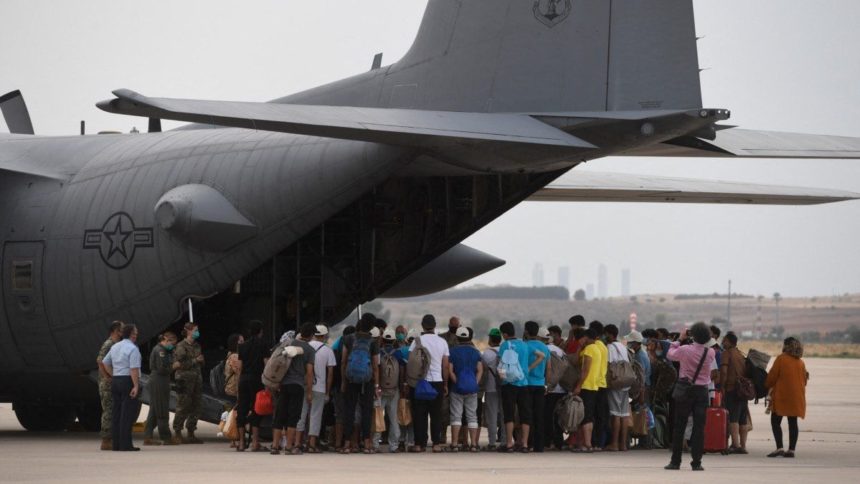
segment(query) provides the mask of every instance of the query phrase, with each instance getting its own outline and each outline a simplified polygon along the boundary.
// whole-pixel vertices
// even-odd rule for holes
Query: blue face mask
[[[200,334],[199,330],[195,330],[192,334],[192,338],[195,340],[199,339],[200,335]]]
[[[165,345],[164,346],[165,350],[171,352],[174,350],[175,346],[172,344],[167,344]]]
[[[405,341],[406,337],[406,335],[402,333],[397,333],[396,336],[397,341],[401,341],[399,342]]]

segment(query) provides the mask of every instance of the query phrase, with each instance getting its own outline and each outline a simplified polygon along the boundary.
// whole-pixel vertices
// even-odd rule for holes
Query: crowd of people
[[[446,331],[439,333],[434,315],[423,316],[420,332],[392,326],[366,312],[355,325],[346,327],[340,337],[330,342],[328,326],[309,323],[285,334],[273,349],[264,341],[261,321],[250,321],[247,336],[231,335],[226,359],[211,371],[224,372],[223,393],[236,399],[233,410],[225,413],[235,450],[294,455],[327,451],[348,454],[499,451],[507,454],[566,450],[579,453],[608,452],[671,447],[669,470],[680,469],[683,451],[690,451],[692,470],[702,470],[702,454],[716,450],[726,454],[745,454],[750,418],[749,403],[756,395],[757,371],[737,347],[739,338],[730,331],[720,339],[720,329],[696,322],[684,335],[661,329],[619,335],[619,328],[573,315],[566,336],[560,326],[543,327],[529,320],[517,335],[517,325],[507,321],[489,331],[486,341],[476,341],[474,332],[452,316]],[[203,443],[195,434],[201,404],[203,359],[197,326],[190,322],[183,327],[181,342],[171,331],[161,335],[149,358],[149,409],[143,445],[170,445]],[[116,322],[98,356],[101,379],[103,450],[139,450],[131,444],[132,414],[140,393],[140,354],[135,344],[137,328]],[[777,449],[767,457],[794,457],[798,434],[797,418],[805,418],[805,388],[808,378],[802,359],[802,345],[796,338],[787,338],[782,353],[762,379]],[[171,375],[178,398],[172,434],[168,425]],[[709,410],[719,406],[729,417],[715,429]],[[781,422],[787,416],[789,424],[789,448],[784,449]],[[655,414],[665,410],[665,429],[659,432]],[[271,428],[271,445],[264,445],[262,429]],[[482,446],[481,433],[485,428],[487,444]]]

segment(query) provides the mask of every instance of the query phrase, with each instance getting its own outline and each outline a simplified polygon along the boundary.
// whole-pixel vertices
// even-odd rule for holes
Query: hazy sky
[[[100,0],[94,1],[0,0],[0,94],[18,88],[24,92],[38,135],[76,134],[79,120],[86,118],[89,130],[144,128],[145,120],[106,114],[94,108],[97,101],[111,97],[110,90],[125,87],[153,96],[264,101],[367,70],[375,53],[385,52],[385,65],[397,60],[410,46],[427,2],[423,0],[237,1]],[[722,292],[731,277],[738,292],[811,296],[860,291],[860,201],[816,207],[755,207],[524,203],[466,241],[470,245],[508,260],[508,265],[473,282],[531,284],[534,263],[543,263],[546,283],[555,283],[558,266],[570,266],[573,288],[596,282],[598,264],[609,266],[609,294],[620,294],[620,271],[631,268],[633,292]],[[705,106],[732,109],[732,123],[748,128],[860,136],[860,28],[860,3],[855,0],[696,0],[696,7],[702,76]],[[585,169],[844,189],[860,192],[860,161],[721,160],[610,158],[589,163]]]

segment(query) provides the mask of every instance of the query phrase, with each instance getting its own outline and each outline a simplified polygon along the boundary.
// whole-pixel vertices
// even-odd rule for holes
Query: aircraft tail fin
[[[608,111],[654,109],[693,109],[701,107],[701,92],[692,0],[430,0],[420,30],[410,51],[387,71],[380,101],[381,107],[480,112]]]

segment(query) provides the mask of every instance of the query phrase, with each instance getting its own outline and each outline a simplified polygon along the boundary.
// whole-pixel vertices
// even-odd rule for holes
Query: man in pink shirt
[[[680,363],[678,387],[673,395],[675,408],[675,417],[672,444],[672,456],[670,464],[664,468],[668,470],[680,470],[684,433],[689,415],[693,414],[693,429],[690,444],[692,460],[691,464],[693,471],[704,471],[701,462],[703,453],[704,439],[705,413],[709,402],[708,385],[712,382],[710,369],[714,365],[715,351],[706,346],[710,339],[710,329],[703,323],[697,323],[690,329],[694,344],[682,346],[677,341],[672,343],[667,355],[668,359]],[[685,392],[678,391],[684,387],[683,380],[690,383]]]

